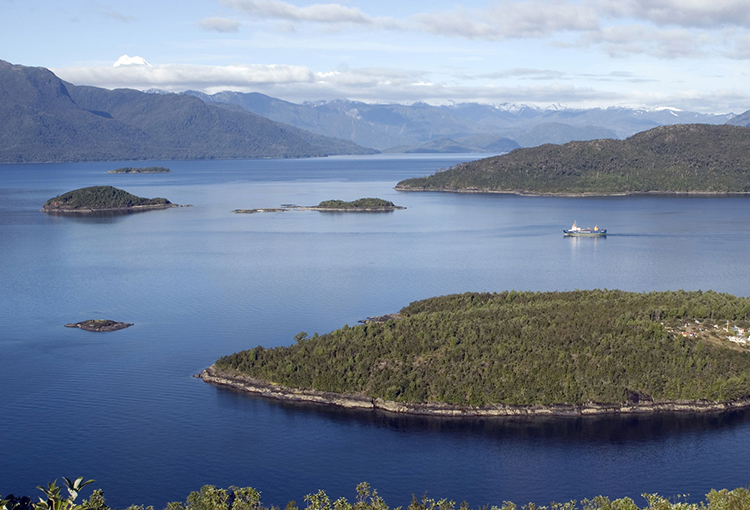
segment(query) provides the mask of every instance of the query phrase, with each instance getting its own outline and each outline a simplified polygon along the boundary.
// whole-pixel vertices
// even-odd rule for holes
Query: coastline
[[[324,212],[390,212],[392,211],[406,209],[406,207],[393,205],[395,206],[370,207],[330,208],[314,206],[305,206],[296,208],[296,210],[310,210]]]
[[[54,208],[42,208],[41,211],[47,213],[72,213],[83,214],[105,212],[134,212],[182,207],[188,207],[181,205],[171,203],[169,204],[143,205],[121,208],[82,208],[76,209]]]
[[[330,208],[314,206],[300,206],[273,208],[241,209],[232,210],[233,213],[246,214],[295,211],[304,211],[337,212],[353,213],[360,212],[390,212],[392,211],[406,209],[406,207],[393,205],[395,206],[371,207]]]
[[[578,417],[585,416],[647,414],[658,413],[715,413],[746,408],[750,407],[750,396],[737,400],[724,402],[702,401],[665,401],[661,402],[617,403],[558,404],[540,405],[511,405],[499,404],[477,407],[439,403],[404,403],[357,395],[352,395],[287,387],[241,375],[229,373],[212,365],[195,376],[208,383],[231,388],[269,399],[334,406],[350,409],[381,411],[398,414],[457,418],[516,417]]]
[[[569,193],[551,193],[536,192],[525,190],[498,190],[486,188],[442,188],[438,189],[416,188],[401,186],[395,186],[393,189],[397,191],[408,192],[434,192],[455,193],[478,194],[506,194],[519,196],[542,197],[611,197],[634,196],[704,196],[708,197],[729,196],[750,196],[750,192],[730,191],[723,192],[703,191],[650,191],[628,192],[599,193],[593,192]]]

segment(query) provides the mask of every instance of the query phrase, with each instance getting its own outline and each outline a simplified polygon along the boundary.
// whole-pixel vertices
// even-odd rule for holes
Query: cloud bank
[[[726,29],[738,29],[737,37],[750,27],[750,8],[745,0],[499,0],[483,8],[458,7],[451,9],[415,13],[401,19],[374,16],[360,9],[335,3],[316,3],[302,7],[280,0],[220,0],[223,5],[242,15],[248,15],[251,21],[269,19],[292,23],[310,24],[329,29],[367,28],[419,33],[471,40],[500,41],[512,39],[557,38],[559,44],[575,47],[598,47],[611,56],[647,55],[657,58],[699,57],[707,53],[726,53],[727,37]],[[745,53],[734,51],[736,58]],[[573,43],[567,40],[572,37],[578,39]]]
[[[304,66],[274,65],[240,65],[218,66],[182,65],[148,65],[142,57],[124,57],[119,60],[132,63],[115,67],[75,67],[52,69],[56,74],[68,82],[110,88],[160,89],[177,92],[193,89],[211,93],[227,90],[262,93],[294,102],[313,100],[330,100],[344,98],[372,103],[410,103],[421,101],[437,104],[456,102],[474,102],[494,104],[513,102],[545,106],[558,103],[573,107],[626,106],[669,106],[693,111],[722,112],[733,111],[738,103],[748,103],[750,99],[743,91],[730,89],[709,92],[684,91],[677,94],[632,90],[626,93],[575,84],[575,80],[582,76],[546,69],[517,68],[474,77],[478,80],[516,78],[514,85],[457,83],[436,82],[425,72],[375,68],[349,69],[345,71],[316,71]],[[583,75],[589,83],[606,82],[638,83],[647,80],[627,72]]]

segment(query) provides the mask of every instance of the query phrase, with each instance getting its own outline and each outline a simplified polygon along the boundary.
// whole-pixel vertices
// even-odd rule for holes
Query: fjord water
[[[36,494],[36,486],[62,476],[94,478],[112,506],[155,505],[157,510],[206,484],[252,486],[260,490],[265,504],[283,505],[320,489],[352,500],[356,483],[368,480],[392,506],[408,504],[412,494],[467,501],[472,505],[560,501],[601,495],[639,497],[643,491],[701,499],[710,488],[735,488],[750,483],[750,414],[572,419],[458,421],[384,415],[270,402],[211,386],[191,377],[223,355],[258,345],[269,347],[291,344],[297,331],[324,333],[369,316],[394,312],[414,300],[455,292],[613,288],[631,291],[709,289],[745,296],[749,294],[750,198],[662,197],[560,198],[478,194],[398,193],[392,187],[403,178],[425,175],[473,156],[383,156],[316,159],[142,163],[171,167],[172,174],[110,175],[105,171],[132,163],[0,165],[0,494]],[[77,187],[106,184],[193,207],[119,216],[51,216],[38,211],[46,199]],[[316,204],[331,197],[349,200],[369,196],[391,200],[408,209],[384,214],[329,214],[310,211],[245,215],[231,214],[232,209]],[[108,318],[136,324],[125,330],[101,335],[61,326],[89,318]],[[608,228],[610,236],[598,239],[563,238],[562,231],[577,219],[579,225]]]

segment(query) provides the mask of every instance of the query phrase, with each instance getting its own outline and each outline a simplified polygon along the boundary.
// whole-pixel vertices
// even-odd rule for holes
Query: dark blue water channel
[[[205,484],[254,486],[267,504],[283,505],[320,489],[353,499],[357,482],[368,481],[394,506],[408,504],[412,494],[467,501],[473,506],[511,501],[545,503],[601,495],[639,497],[643,491],[701,499],[710,488],[735,488],[750,483],[750,414],[519,421],[498,419],[468,422],[390,416],[269,402],[213,387],[191,377],[222,355],[258,345],[287,345],[299,331],[324,333],[368,316],[396,311],[413,300],[455,292],[611,288],[627,290],[707,289],[747,296],[750,292],[750,199],[666,197],[559,198],[396,192],[392,186],[403,178],[428,174],[470,157],[375,157],[360,158],[146,163],[169,166],[173,173],[160,175],[111,175],[105,171],[128,164],[0,165],[0,493],[35,494],[35,487],[61,476],[94,478],[111,505],[150,504],[159,509]],[[81,186],[110,184],[146,197],[160,196],[195,207],[109,217],[59,217],[38,211],[47,198]],[[316,204],[327,198],[354,199],[368,195],[392,200],[408,209],[384,214],[327,214],[309,211],[248,215],[231,214],[232,209]],[[113,333],[94,334],[61,325],[91,318],[108,318],[135,323],[134,327]],[[576,219],[579,225],[607,227],[611,234],[606,239],[569,239],[561,234]]]

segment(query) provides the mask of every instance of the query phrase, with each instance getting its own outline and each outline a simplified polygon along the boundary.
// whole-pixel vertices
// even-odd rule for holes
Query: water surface
[[[205,484],[254,486],[267,504],[283,505],[320,489],[353,499],[355,484],[367,480],[394,506],[408,504],[412,493],[481,504],[578,499],[602,494],[640,499],[641,492],[702,496],[711,488],[735,488],[750,483],[750,415],[630,417],[577,420],[479,420],[471,422],[394,416],[269,402],[207,385],[191,377],[220,356],[257,345],[288,345],[299,331],[324,333],[369,316],[394,312],[414,300],[455,292],[611,288],[633,291],[710,289],[745,296],[749,295],[750,198],[650,197],[566,198],[395,192],[392,188],[400,179],[428,174],[473,156],[349,157],[319,159],[142,163],[172,168],[169,174],[105,174],[130,162],[0,166],[0,433],[0,493],[35,494],[35,487],[61,476],[94,478],[112,505],[153,504],[158,509]],[[38,211],[47,199],[80,186],[114,185],[141,196],[161,196],[193,207],[117,216],[51,216]],[[348,200],[371,196],[391,200],[408,209],[384,214],[326,214],[313,211],[236,215],[232,209],[314,204],[333,197]],[[136,323],[126,330],[98,335],[61,325],[91,318],[105,318]],[[563,238],[562,231],[574,222],[608,229],[610,236],[598,239]]]

